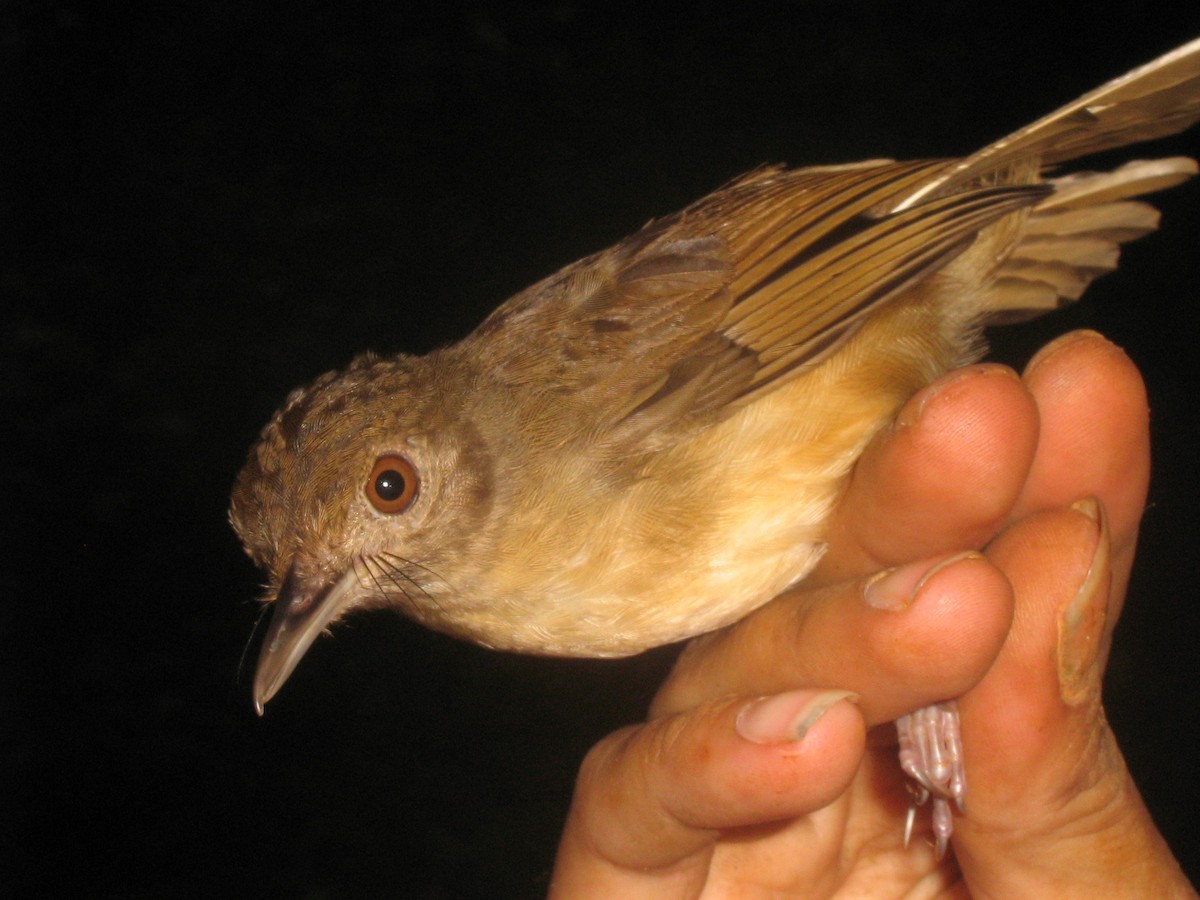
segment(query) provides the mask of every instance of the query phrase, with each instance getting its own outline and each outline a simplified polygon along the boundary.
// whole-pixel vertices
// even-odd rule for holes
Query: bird
[[[387,607],[431,628],[493,648],[544,655],[602,657],[629,655],[728,626],[805,578],[826,549],[826,525],[858,456],[907,399],[938,376],[983,355],[982,327],[1040,314],[1076,300],[1094,278],[1116,267],[1120,244],[1157,229],[1159,213],[1137,197],[1184,182],[1198,171],[1193,159],[1132,160],[1108,172],[1061,171],[1063,162],[1182,131],[1200,119],[1200,43],[1197,38],[966,157],[758,169],[516,294],[463,339],[423,356],[366,354],[292,392],[262,431],[235,483],[228,515],[248,555],[266,575],[266,600],[273,608],[254,677],[253,700],[260,715],[318,636],[354,610]],[[951,699],[899,721],[903,764],[923,800],[932,794],[939,853],[944,851],[965,791],[955,709]]]

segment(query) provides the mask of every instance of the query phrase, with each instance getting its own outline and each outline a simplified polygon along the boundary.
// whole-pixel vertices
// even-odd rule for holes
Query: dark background
[[[317,645],[261,721],[249,703],[259,580],[224,521],[229,487],[253,438],[288,390],[366,349],[421,351],[460,336],[509,293],[764,162],[812,163],[964,153],[1200,33],[1200,9],[1180,3],[1150,15],[1140,6],[1048,4],[1035,18],[1007,4],[920,3],[694,4],[641,12],[604,3],[537,3],[507,14],[478,3],[279,3],[191,0],[167,3],[12,3],[0,7],[5,164],[0,275],[5,306],[0,381],[4,413],[0,652],[0,882],[9,896],[507,897],[541,894],[578,759],[600,735],[640,717],[671,653],[615,662],[531,660],[474,649],[384,615],[362,616]],[[1161,197],[1163,231],[1127,250],[1120,272],[1101,281],[1076,308],[997,336],[998,357],[1018,364],[1044,339],[1073,327],[1097,327],[1124,345],[1148,376],[1157,462],[1140,558],[1109,674],[1110,713],[1149,804],[1192,877],[1199,875],[1195,633],[1196,283],[1200,273],[1200,192],[1194,184]],[[1195,132],[1141,152],[1200,154]]]

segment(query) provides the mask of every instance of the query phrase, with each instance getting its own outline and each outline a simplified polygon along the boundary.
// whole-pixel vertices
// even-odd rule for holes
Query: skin
[[[612,734],[593,747],[581,770],[551,884],[551,897],[1010,896],[1196,897],[1142,803],[1104,716],[1099,689],[1109,642],[1124,596],[1150,469],[1146,398],[1140,375],[1123,352],[1094,333],[1077,332],[1044,347],[1021,376],[997,366],[976,366],[945,376],[913,399],[862,458],[837,514],[828,554],[812,578],[733,628],[692,642],[655,699],[647,722]],[[901,824],[909,799],[895,756],[893,719],[946,697],[958,697],[966,756],[969,815],[956,817],[952,854],[939,864],[928,841],[928,812],[920,813],[913,847],[902,848]]]

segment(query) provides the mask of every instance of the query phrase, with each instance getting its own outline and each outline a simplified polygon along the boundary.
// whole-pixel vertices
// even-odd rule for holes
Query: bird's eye
[[[403,456],[392,454],[388,454],[377,458],[366,484],[366,495],[371,504],[381,513],[390,514],[402,513],[411,505],[417,494],[418,480],[416,469],[410,461]]]

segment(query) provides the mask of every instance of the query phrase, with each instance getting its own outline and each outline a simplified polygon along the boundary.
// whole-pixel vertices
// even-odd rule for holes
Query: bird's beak
[[[308,649],[329,623],[339,616],[358,581],[352,567],[335,579],[315,587],[304,583],[296,574],[294,564],[283,581],[274,603],[275,607],[260,653],[253,685],[253,698],[256,711],[261,717],[265,705],[279,690],[296,667]]]

